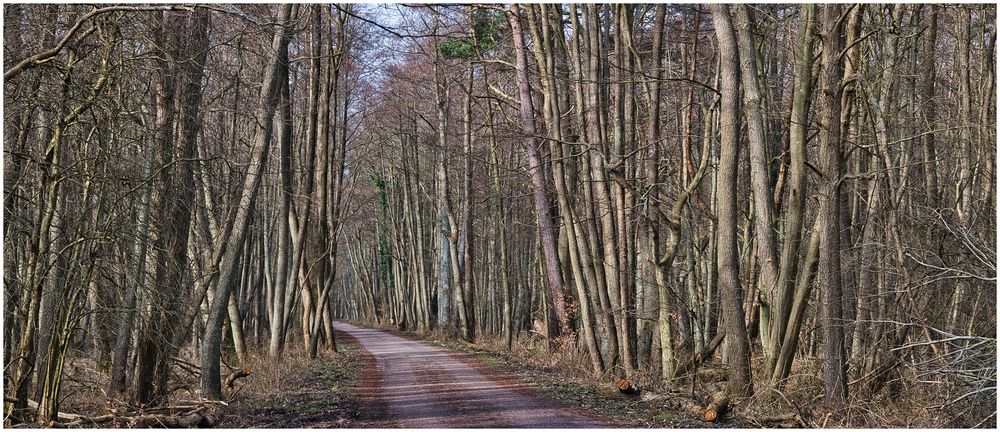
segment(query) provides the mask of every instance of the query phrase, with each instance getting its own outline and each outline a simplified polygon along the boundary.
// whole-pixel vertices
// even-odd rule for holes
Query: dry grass
[[[291,349],[277,362],[264,355],[253,355],[248,363],[255,370],[250,376],[238,381],[234,399],[219,425],[228,428],[330,428],[353,427],[360,414],[360,399],[354,389],[357,385],[365,365],[364,352],[354,344],[339,343],[340,352],[324,352],[312,360],[302,349]]]
[[[823,388],[821,359],[812,357],[796,358],[788,379],[778,391],[759,381],[755,383],[756,394],[739,402],[725,426],[844,428],[870,427],[915,428],[938,427],[993,427],[996,423],[996,399],[959,406],[944,407],[956,395],[930,385],[918,383],[913,370],[903,368],[897,383],[901,389],[895,397],[890,397],[886,389],[875,395],[866,394],[859,385],[851,389],[848,404],[835,408],[827,407],[822,400]],[[620,368],[595,376],[585,350],[571,342],[550,353],[545,339],[536,335],[518,338],[510,351],[504,346],[502,337],[482,336],[473,344],[460,340],[454,332],[435,331],[426,333],[405,332],[405,334],[448,348],[472,354],[500,369],[520,376],[554,398],[607,415],[624,425],[644,427],[704,427],[708,425],[674,404],[667,402],[644,403],[640,401],[609,397],[608,388],[625,374]],[[628,378],[634,385],[645,391],[683,396],[703,405],[714,392],[724,388],[729,375],[726,366],[718,362],[703,364],[695,373],[667,384],[662,383],[652,367],[642,367]],[[762,377],[764,360],[759,354],[751,361],[754,377]],[[794,419],[781,422],[760,423],[764,419],[771,419],[789,417]],[[381,326],[385,330],[399,332],[394,326]]]
[[[300,347],[290,347],[280,360],[271,359],[264,353],[254,353],[250,355],[246,365],[252,369],[251,375],[238,381],[236,385],[236,398],[252,398],[258,400],[279,400],[287,395],[287,389],[305,386],[311,378],[311,368],[314,362],[326,360],[330,355],[324,353],[316,359],[309,359],[306,351]]]
[[[923,383],[917,383],[912,370],[904,367],[900,371],[902,376],[896,380],[901,390],[893,397],[886,388],[876,394],[868,394],[860,383],[851,389],[848,402],[841,407],[829,407],[823,403],[822,363],[820,358],[796,358],[789,379],[778,389],[771,388],[757,382],[756,394],[742,404],[749,419],[773,417],[777,414],[800,415],[807,427],[839,428],[877,427],[882,428],[960,428],[979,427],[992,428],[995,424],[995,400],[979,406],[966,406],[949,409],[941,409],[948,399],[946,392]]]
[[[340,338],[340,353],[324,352],[314,359],[310,359],[305,351],[297,346],[289,348],[281,360],[273,361],[264,353],[251,352],[244,367],[251,368],[251,375],[236,381],[233,389],[224,389],[230,406],[221,410],[220,427],[350,427],[359,416],[359,398],[354,391],[365,365],[365,353],[355,345]],[[60,412],[87,415],[102,415],[111,412],[138,412],[140,408],[121,400],[115,400],[106,393],[110,380],[109,371],[87,353],[70,351],[66,365]],[[171,389],[170,401],[197,399],[199,386],[197,366],[175,363],[172,367],[169,385]],[[224,365],[222,372],[223,378],[231,371]]]

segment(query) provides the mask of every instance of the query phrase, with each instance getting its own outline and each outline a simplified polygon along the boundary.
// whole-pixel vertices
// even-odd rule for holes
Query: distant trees
[[[466,301],[479,339],[495,334],[512,343],[521,329],[553,335],[550,325],[560,323],[558,298],[565,298],[567,331],[595,374],[610,372],[632,377],[652,368],[665,386],[695,369],[722,345],[732,394],[768,393],[793,383],[800,359],[822,358],[829,406],[879,394],[908,371],[898,352],[920,355],[906,341],[918,338],[931,346],[950,343],[935,335],[961,300],[944,305],[931,292],[957,299],[913,250],[945,260],[937,246],[918,246],[944,207],[927,206],[922,179],[954,174],[966,162],[941,156],[931,142],[943,133],[968,143],[958,130],[913,119],[935,118],[948,98],[927,89],[945,74],[957,85],[963,77],[957,69],[944,70],[929,53],[944,46],[922,19],[935,7],[727,7],[711,8],[632,5],[516,5],[510,8],[429,8],[410,10],[402,44],[417,50],[401,57],[386,83],[368,130],[406,130],[406,139],[376,133],[385,154],[402,156],[403,164],[364,160],[383,174],[388,205],[381,235],[366,229],[360,212],[347,223],[382,258],[351,257],[352,277],[337,304],[341,316],[411,324],[408,278],[383,279],[389,286],[366,283],[371,263],[392,262],[380,270],[407,274],[434,265],[433,281],[449,287],[466,277],[479,289],[457,296],[428,290],[436,325],[469,336],[453,302]],[[436,57],[477,39],[483,16],[502,16],[508,23],[479,55],[473,74],[483,86],[460,86],[469,71],[462,62]],[[506,217],[474,216],[468,243],[446,241],[465,229],[451,200],[461,194],[461,201],[488,202],[502,196]],[[394,208],[420,208],[420,202],[443,210],[415,227],[416,217],[402,219],[406,231],[392,227]],[[991,56],[992,9],[969,9],[985,31],[981,54]],[[453,247],[472,247],[482,259],[465,268],[450,265]],[[406,251],[420,238],[441,245],[428,257]],[[761,376],[749,375],[757,351],[766,363]],[[472,171],[470,192],[454,175]],[[980,304],[977,321],[995,318]],[[959,8],[948,10],[958,24],[964,16]],[[990,86],[990,72],[982,68],[982,85]],[[962,188],[954,188],[951,199],[961,201]],[[406,35],[448,35],[431,40]],[[937,314],[921,312],[924,307],[941,307]],[[430,192],[406,195],[414,186]],[[495,143],[527,144],[505,149]],[[991,152],[983,140],[978,151]]]
[[[222,377],[265,350],[270,358],[336,349],[333,319],[364,320],[405,329],[440,331],[478,343],[496,338],[509,348],[540,343],[567,357],[580,356],[596,377],[624,376],[647,388],[680,385],[704,362],[725,362],[730,395],[806,397],[822,392],[831,412],[844,404],[901,401],[942,411],[939,426],[972,426],[995,420],[996,143],[995,5],[640,5],[385,6],[327,5],[107,6],[5,5],[4,172],[5,408],[9,423],[55,419],[76,364],[99,373],[116,403],[153,406],[179,398],[183,382],[197,378],[200,397],[223,398]]]

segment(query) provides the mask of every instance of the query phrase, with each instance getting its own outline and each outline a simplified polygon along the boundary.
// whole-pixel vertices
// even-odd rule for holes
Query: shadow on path
[[[453,356],[447,350],[380,331],[337,322],[334,328],[350,335],[373,356],[380,376],[377,380],[366,380],[373,388],[361,389],[386,417],[387,427],[424,428],[450,427],[543,428],[592,428],[609,426],[547,399],[532,394],[526,385],[508,380],[496,380],[484,375],[480,371]]]

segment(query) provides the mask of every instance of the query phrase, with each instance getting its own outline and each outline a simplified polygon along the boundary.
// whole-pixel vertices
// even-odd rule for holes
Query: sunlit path
[[[464,427],[584,428],[605,426],[596,421],[565,408],[555,407],[552,402],[525,392],[524,386],[498,382],[484,375],[474,368],[450,355],[446,350],[379,331],[336,322],[336,329],[350,334],[375,357],[382,380],[376,391],[378,403],[383,403],[388,419],[400,427],[415,428]]]

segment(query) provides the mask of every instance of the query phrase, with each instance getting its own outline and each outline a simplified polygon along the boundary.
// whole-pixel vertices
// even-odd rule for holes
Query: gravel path
[[[369,377],[362,392],[366,395],[370,410],[383,417],[370,425],[386,427],[421,428],[480,428],[484,427],[505,428],[592,428],[609,426],[572,408],[564,407],[531,391],[528,387],[517,380],[499,376],[490,370],[471,365],[446,350],[379,331],[336,322],[336,329],[350,335],[374,357],[378,377]]]

